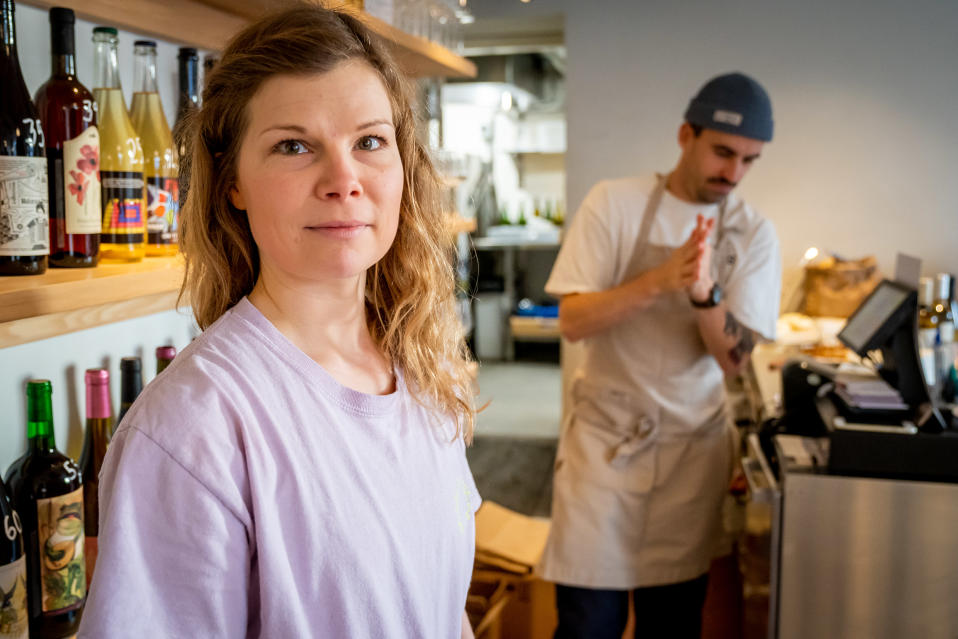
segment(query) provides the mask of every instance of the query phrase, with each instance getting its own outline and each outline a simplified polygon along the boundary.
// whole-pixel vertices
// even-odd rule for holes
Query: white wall
[[[144,362],[144,381],[150,381],[155,370],[154,347],[169,343],[183,349],[197,332],[188,313],[171,311],[141,318],[107,325],[46,340],[0,349],[0,452],[0,475],[4,474],[12,461],[23,453],[26,445],[25,426],[25,381],[32,378],[43,378],[52,380],[55,432],[59,449],[78,458],[82,448],[85,403],[83,374],[86,368],[109,366],[115,411],[119,408],[119,359],[125,356],[140,355]],[[26,84],[31,95],[50,75],[50,37],[47,11],[21,5],[16,6],[16,22],[19,56]],[[168,120],[172,124],[178,97],[176,45],[158,41],[158,78],[161,97]],[[79,80],[92,91],[93,66],[92,23],[78,19],[76,26],[77,71]],[[143,36],[123,31],[119,31],[121,79],[128,102],[132,95],[133,79],[133,42]]]
[[[708,77],[734,69],[754,75],[768,88],[775,109],[776,135],[740,191],[777,225],[786,265],[796,262],[806,247],[817,244],[846,255],[876,254],[884,271],[891,271],[896,250],[924,256],[927,271],[958,271],[958,218],[951,185],[958,162],[958,73],[954,70],[958,54],[958,3],[948,0],[807,0],[801,3],[758,0],[655,2],[644,0],[535,0],[525,5],[514,0],[482,0],[473,9],[477,17],[520,17],[566,12],[568,151],[566,161],[569,209],[573,211],[593,183],[602,178],[671,168],[677,158],[676,133],[689,98]]]
[[[148,383],[155,375],[155,347],[172,343],[180,352],[199,332],[187,310],[170,311],[101,326],[36,342],[0,349],[0,404],[4,409],[0,414],[0,474],[5,474],[10,463],[26,450],[26,412],[25,383],[32,378],[48,379],[52,382],[55,434],[59,450],[78,459],[82,449],[85,406],[84,372],[88,368],[108,368],[110,372],[114,415],[119,408],[119,364],[122,357],[139,356],[143,362],[144,383]]]

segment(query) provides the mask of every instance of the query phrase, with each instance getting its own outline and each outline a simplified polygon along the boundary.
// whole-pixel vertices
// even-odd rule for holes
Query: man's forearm
[[[649,306],[663,290],[655,271],[648,271],[631,280],[614,288],[599,292],[575,294],[565,296],[560,300],[559,315],[560,331],[565,338],[571,341],[576,341],[600,333],[621,323]]]
[[[709,309],[695,309],[696,317],[701,336],[709,352],[717,361],[726,375],[733,375],[742,371],[746,365],[756,342],[756,334],[738,321],[728,308],[727,304],[723,302]]]

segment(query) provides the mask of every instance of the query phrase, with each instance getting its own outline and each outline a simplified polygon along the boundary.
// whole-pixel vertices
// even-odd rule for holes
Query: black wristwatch
[[[716,307],[722,300],[723,292],[721,287],[718,283],[714,283],[706,299],[700,302],[694,299],[690,296],[690,301],[693,307],[703,309]]]

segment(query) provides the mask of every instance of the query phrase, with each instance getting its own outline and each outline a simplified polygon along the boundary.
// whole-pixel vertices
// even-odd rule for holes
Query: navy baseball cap
[[[730,73],[715,77],[707,82],[691,100],[685,114],[685,118],[688,123],[766,142],[772,139],[774,127],[771,102],[767,93],[757,81],[741,73]]]

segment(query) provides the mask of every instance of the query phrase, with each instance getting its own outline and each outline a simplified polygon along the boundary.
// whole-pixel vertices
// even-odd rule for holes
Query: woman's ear
[[[234,208],[244,211],[247,209],[245,201],[235,184],[230,187],[228,196],[230,201]]]

